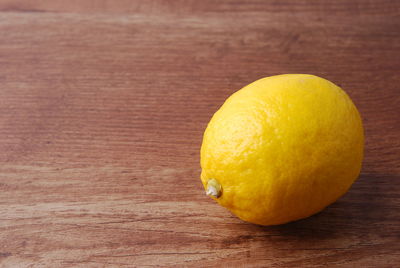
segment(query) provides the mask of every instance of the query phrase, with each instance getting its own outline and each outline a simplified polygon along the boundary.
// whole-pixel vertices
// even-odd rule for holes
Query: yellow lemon
[[[317,76],[302,74],[287,74],[263,78],[248,85],[230,96],[212,118],[205,131],[201,151],[201,179],[207,193],[221,205],[227,208],[243,220],[262,225],[275,225],[307,217],[320,211],[346,193],[359,174],[363,156],[364,137],[361,119],[355,106],[347,94],[342,89],[331,82]]]

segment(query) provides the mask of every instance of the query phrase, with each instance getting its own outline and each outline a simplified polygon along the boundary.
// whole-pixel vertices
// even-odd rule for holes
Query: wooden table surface
[[[0,267],[7,267],[251,267],[400,267],[400,1],[318,1],[314,0],[252,1],[56,1],[0,0]],[[322,212],[310,218],[281,226],[263,227],[243,222],[205,196],[200,180],[199,152],[203,131],[212,115],[230,94],[256,79],[280,73],[310,73],[324,77],[342,86],[352,98],[362,114],[366,135],[366,155],[360,178],[345,196]]]

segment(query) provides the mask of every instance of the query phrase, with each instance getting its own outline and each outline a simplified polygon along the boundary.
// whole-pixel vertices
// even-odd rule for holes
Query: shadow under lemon
[[[382,237],[393,237],[393,233],[400,233],[399,222],[400,222],[399,201],[400,177],[395,175],[361,174],[359,178],[345,195],[322,211],[308,218],[281,225],[271,226],[262,226],[249,223],[240,224],[241,235],[224,240],[225,246],[231,246],[235,244],[245,244],[251,241],[265,242],[275,246],[279,243],[281,247],[287,247],[291,245],[295,248],[299,249],[299,245],[302,249],[342,249],[358,245],[372,245],[375,238]]]

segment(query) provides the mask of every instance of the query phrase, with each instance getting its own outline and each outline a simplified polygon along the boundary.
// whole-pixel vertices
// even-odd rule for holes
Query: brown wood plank
[[[162,1],[20,1],[0,0],[0,245],[0,267],[175,267],[179,266],[318,267],[394,267],[400,263],[400,75],[400,2],[394,1],[243,1],[176,1],[172,4]],[[205,196],[200,182],[199,151],[203,131],[210,117],[230,94],[258,78],[281,73],[309,73],[319,75],[339,84],[349,93],[362,114],[366,132],[366,155],[360,179],[343,198],[319,214],[304,220],[281,226],[262,227],[242,222]]]

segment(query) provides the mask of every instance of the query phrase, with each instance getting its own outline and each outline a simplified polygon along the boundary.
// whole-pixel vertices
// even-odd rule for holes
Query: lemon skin
[[[360,173],[363,156],[364,139],[362,123],[360,115],[350,98],[340,87],[325,79],[313,75],[299,74],[287,74],[263,78],[252,83],[231,95],[214,115],[206,128],[201,149],[201,179],[206,191],[208,181],[213,179],[220,184],[221,192],[215,200],[243,220],[262,225],[272,225],[281,224],[307,217],[320,211],[346,193]]]

